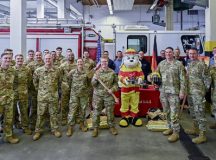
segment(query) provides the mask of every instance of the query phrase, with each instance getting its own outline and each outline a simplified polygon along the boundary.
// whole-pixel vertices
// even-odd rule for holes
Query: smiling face
[[[174,58],[174,54],[172,49],[168,48],[165,50],[165,56],[167,60],[173,60]]]
[[[132,68],[136,67],[139,63],[139,58],[137,54],[132,54],[134,55],[126,55],[123,57],[123,61],[124,65],[128,68]]]
[[[190,60],[192,60],[193,61],[198,59],[198,52],[194,49],[190,49],[189,52],[189,56]]]
[[[17,58],[14,60],[16,60],[16,64],[20,66],[23,64],[23,56],[20,55],[15,57]]]

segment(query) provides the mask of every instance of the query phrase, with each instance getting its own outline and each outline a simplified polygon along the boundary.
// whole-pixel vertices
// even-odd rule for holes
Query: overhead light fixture
[[[111,0],[107,0],[107,2],[109,10],[110,15],[113,15],[113,12]]]

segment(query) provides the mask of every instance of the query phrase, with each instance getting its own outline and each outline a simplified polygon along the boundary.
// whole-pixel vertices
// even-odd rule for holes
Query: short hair
[[[104,54],[109,54],[109,52],[107,50],[102,53]]]
[[[30,52],[34,53],[34,50],[30,49],[29,51],[28,49],[28,54]]]
[[[120,52],[122,53],[122,51],[118,50],[117,53]]]
[[[72,50],[73,49],[69,48],[65,51],[69,51],[72,52]]]
[[[13,50],[9,48],[7,48],[3,50],[5,51],[3,52],[13,52]]]
[[[7,52],[4,52],[1,54],[1,58],[6,55],[11,55],[11,54]]]
[[[47,49],[46,48],[43,52],[43,53],[48,52],[50,51]]]
[[[188,50],[195,50],[198,54],[198,49],[196,47],[192,47]]]
[[[216,47],[213,47],[213,50],[216,49]]]
[[[170,47],[166,47],[165,51],[167,49],[169,49],[173,51],[173,48],[169,46]]]
[[[62,52],[62,47],[57,47],[56,50],[61,50]]]
[[[15,57],[16,60],[16,57],[20,56],[20,57],[24,58],[23,54],[16,54]]]
[[[83,59],[82,58],[78,58],[77,61],[78,63],[78,60],[82,60],[83,62]]]
[[[161,50],[160,53],[163,52],[165,52],[165,50]]]
[[[49,53],[53,54],[51,53],[56,53],[56,51],[52,51]]]
[[[45,57],[47,55],[53,56],[50,54],[52,53],[47,53],[43,56]]]

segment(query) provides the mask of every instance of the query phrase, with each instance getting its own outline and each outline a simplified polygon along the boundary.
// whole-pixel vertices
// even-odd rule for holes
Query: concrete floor
[[[163,136],[161,132],[151,132],[146,129],[146,127],[140,127],[138,128],[131,126],[127,128],[121,128],[117,127],[119,130],[119,135],[115,136],[110,134],[109,130],[104,129],[100,131],[98,138],[91,138],[91,131],[84,133],[79,130],[77,125],[75,132],[73,136],[69,138],[65,135],[66,127],[61,127],[64,134],[60,139],[56,138],[47,131],[44,134],[40,140],[36,141],[32,141],[32,136],[27,136],[23,134],[19,131],[15,129],[15,133],[21,138],[21,142],[19,144],[13,145],[1,142],[0,147],[0,160],[118,160],[166,160],[188,160],[188,154],[186,150],[179,140],[177,143],[170,144],[167,140],[167,137]],[[203,144],[198,146],[202,152],[212,160],[216,160],[216,152],[215,148],[216,144],[216,130],[209,130],[207,135],[208,137],[208,143]],[[185,127],[189,127],[191,122],[190,118],[187,113],[184,113],[181,121],[184,128]],[[210,117],[209,120],[213,121],[213,118]],[[115,119],[118,123],[119,118]]]

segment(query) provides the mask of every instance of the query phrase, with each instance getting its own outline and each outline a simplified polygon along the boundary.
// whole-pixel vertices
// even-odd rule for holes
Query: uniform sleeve
[[[33,75],[33,83],[34,85],[36,90],[38,90],[39,84],[39,76],[38,69],[36,69]]]
[[[113,91],[111,92],[116,92],[118,89],[118,78],[116,74],[114,72],[113,74],[113,78],[114,76],[113,81],[113,86],[109,89]]]
[[[32,83],[32,77],[33,79],[31,71],[27,66],[27,72],[28,78],[28,82],[27,86],[28,84],[28,89],[29,89]]]
[[[211,76],[208,68],[204,63],[204,68],[202,74],[203,81],[205,85],[206,91],[209,90],[211,83]]]
[[[96,74],[98,73],[95,73],[91,81],[92,86],[95,87],[98,85],[98,81],[96,79]]]
[[[186,72],[184,67],[182,63],[180,63],[180,68],[179,66],[180,70],[179,74],[180,73],[179,75],[180,81],[180,93],[185,95],[187,92],[187,85],[186,76]]]

